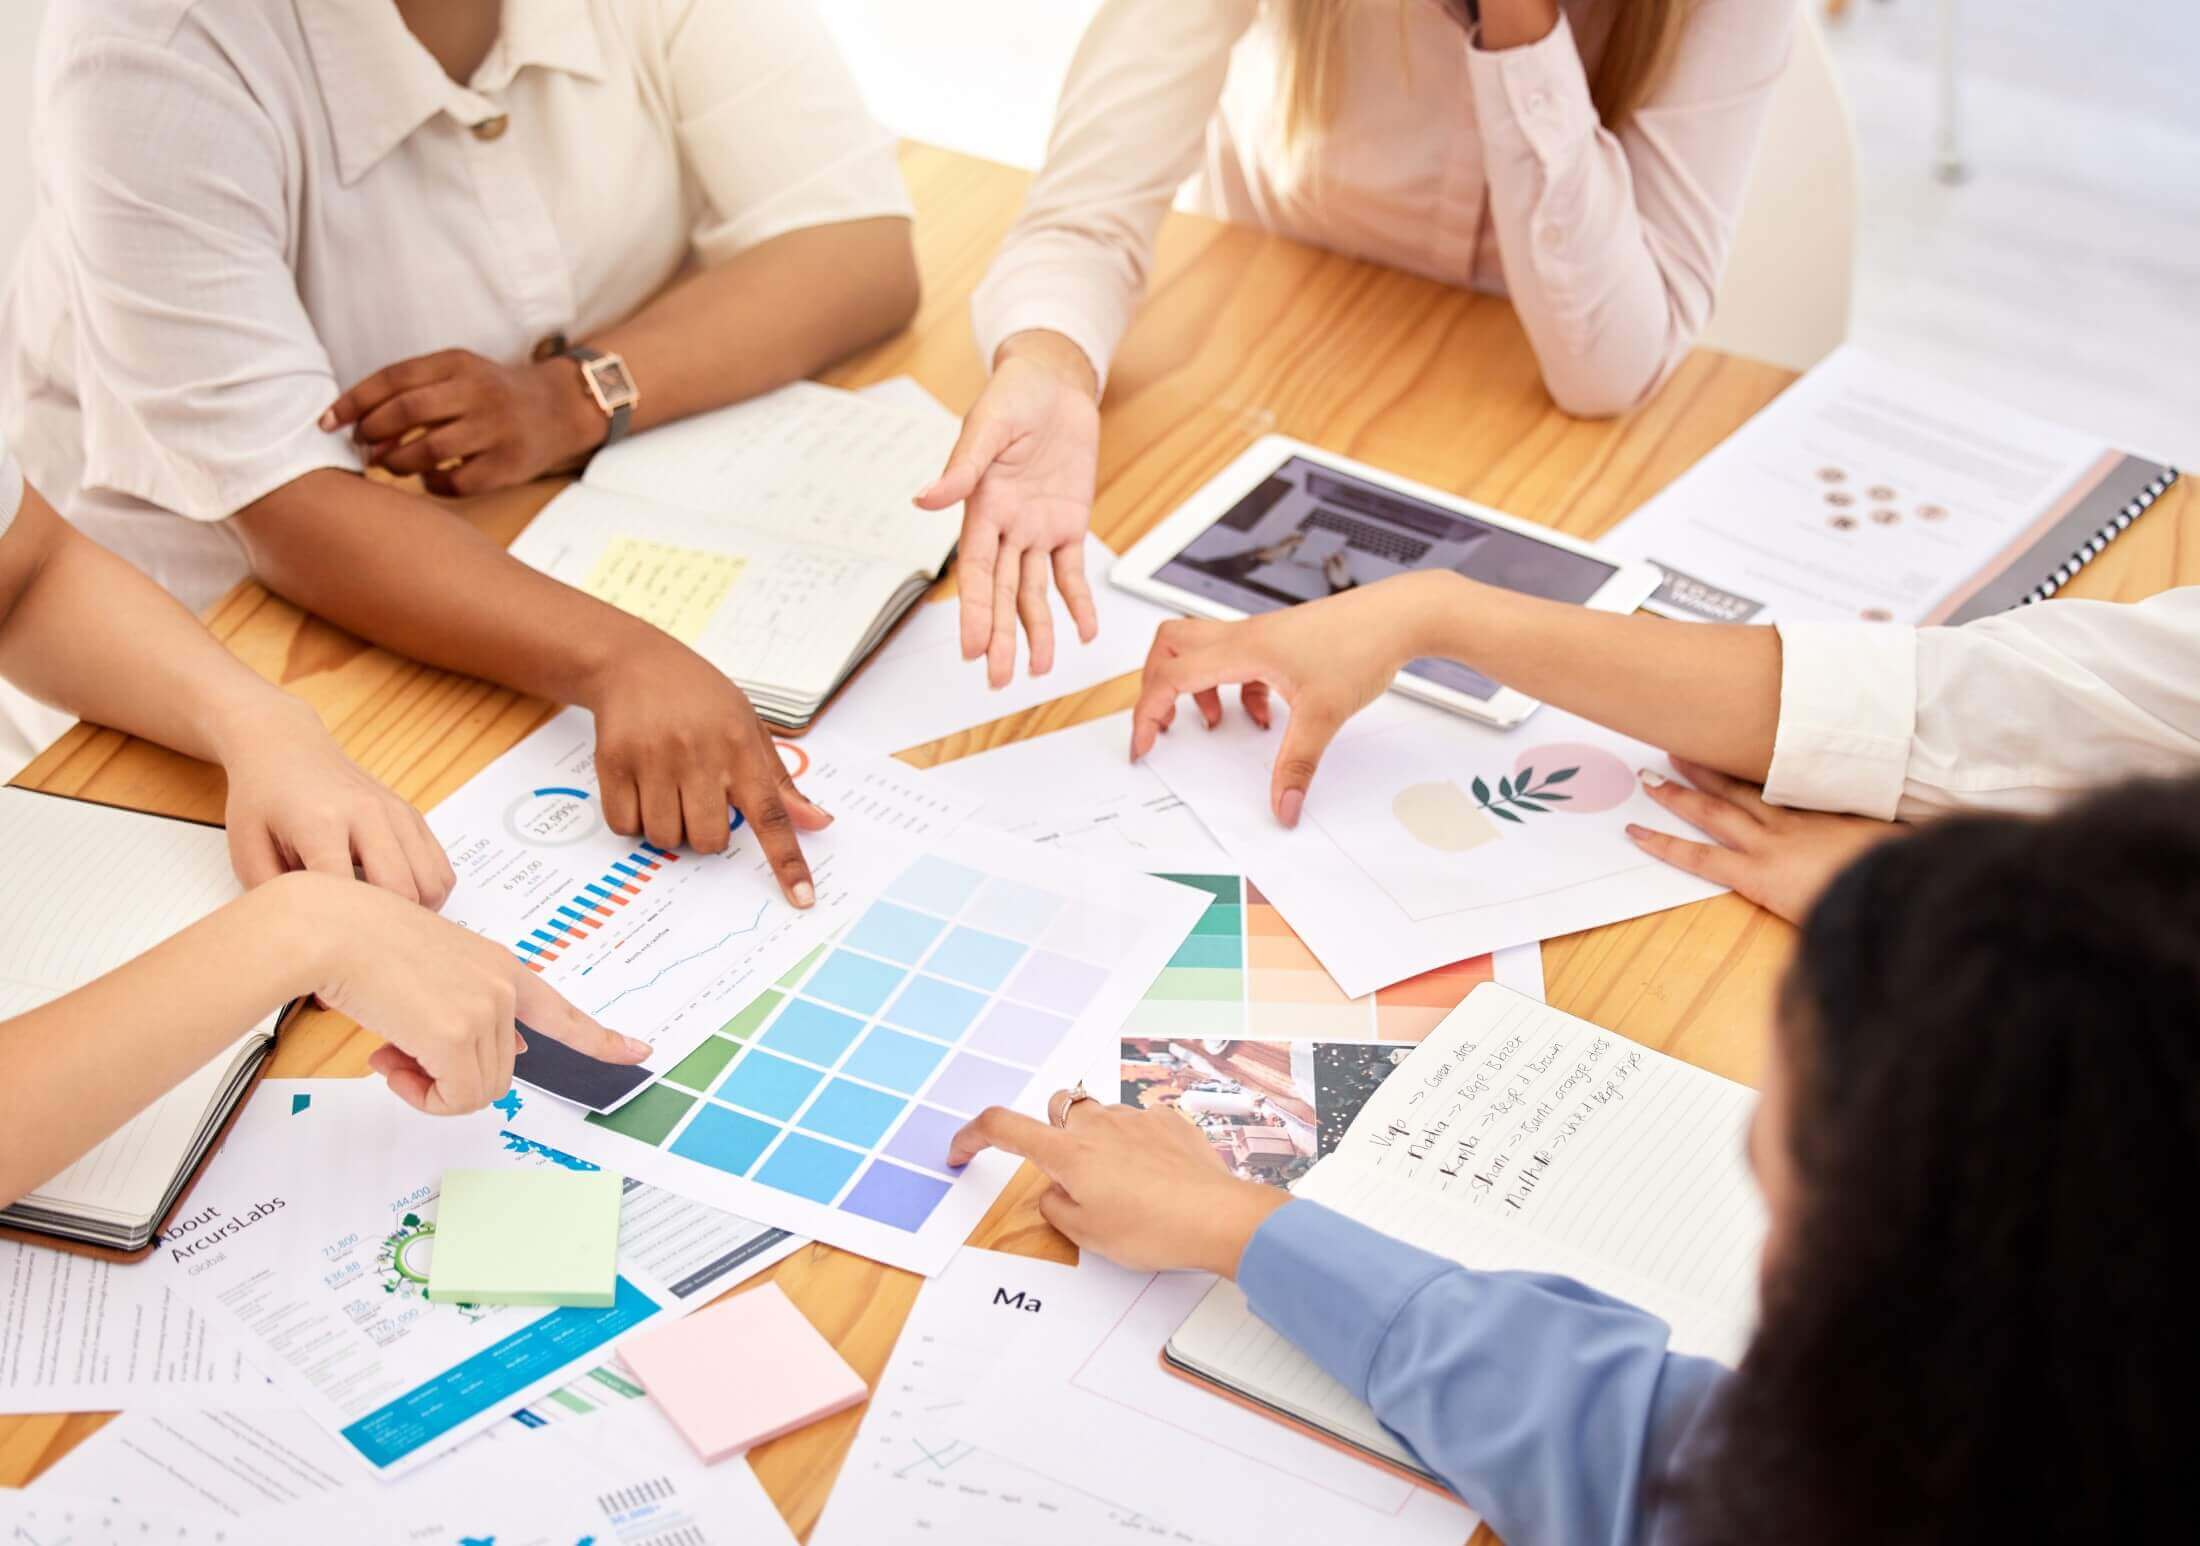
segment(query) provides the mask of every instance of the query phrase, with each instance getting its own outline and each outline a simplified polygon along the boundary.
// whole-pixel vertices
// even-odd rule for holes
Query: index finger
[[[321,417],[319,423],[322,430],[332,430],[353,422],[398,393],[418,388],[440,379],[449,373],[448,358],[444,353],[404,359],[370,374],[339,395]]]
[[[604,1062],[635,1064],[650,1056],[650,1044],[608,1029],[574,1005],[533,973],[520,969],[514,1017],[523,1035],[538,1033],[558,1041],[584,1055]]]
[[[798,908],[810,908],[815,902],[814,883],[788,811],[778,796],[773,777],[760,774],[752,762],[744,771],[736,774],[737,786],[729,792],[731,801],[755,830],[760,847],[773,868],[788,900]],[[775,770],[778,766],[776,753],[767,751]]]
[[[1059,1182],[1074,1145],[1068,1132],[999,1106],[988,1108],[961,1129],[951,1141],[948,1158],[950,1166],[962,1167],[980,1152],[992,1148],[1030,1161]]]

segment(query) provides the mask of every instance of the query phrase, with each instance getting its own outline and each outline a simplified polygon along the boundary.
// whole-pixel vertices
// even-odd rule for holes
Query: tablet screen
[[[1294,455],[1154,572],[1157,580],[1247,614],[1264,613],[1413,570],[1443,568],[1494,585],[1558,601],[1583,604],[1618,572],[1615,565],[1554,546]],[[1425,680],[1486,702],[1498,685],[1454,661],[1423,658],[1406,669]]]

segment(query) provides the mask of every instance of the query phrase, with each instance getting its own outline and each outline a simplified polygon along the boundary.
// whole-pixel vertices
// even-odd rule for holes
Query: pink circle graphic
[[[1588,744],[1562,743],[1539,747],[1523,753],[1513,765],[1517,788],[1523,771],[1530,775],[1526,785],[1531,801],[1543,793],[1567,797],[1548,801],[1548,809],[1553,813],[1592,814],[1617,809],[1633,796],[1636,786],[1636,773],[1621,759],[1605,749]],[[1569,777],[1553,782],[1553,777],[1570,768],[1577,770]]]

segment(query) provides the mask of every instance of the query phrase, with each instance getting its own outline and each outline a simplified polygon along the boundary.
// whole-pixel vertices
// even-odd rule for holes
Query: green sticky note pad
[[[429,1269],[428,1299],[441,1303],[606,1308],[615,1304],[618,1240],[623,1181],[617,1174],[546,1168],[521,1170],[451,1170],[443,1178]]]

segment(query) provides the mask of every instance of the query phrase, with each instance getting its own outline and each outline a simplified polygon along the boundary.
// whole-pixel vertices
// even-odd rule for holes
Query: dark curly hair
[[[2175,1437],[2200,1391],[2194,1191],[2200,1179],[2200,779],[2116,787],[2046,820],[1957,817],[1870,852],[1835,880],[1810,917],[1783,991],[1780,1035],[1790,1075],[1789,1136],[1802,1204],[1767,1284],[1762,1326],[1711,1420],[1705,1447],[1669,1495],[1695,1540],[1803,1545],[2145,1539],[2187,1501],[2191,1440]]]

